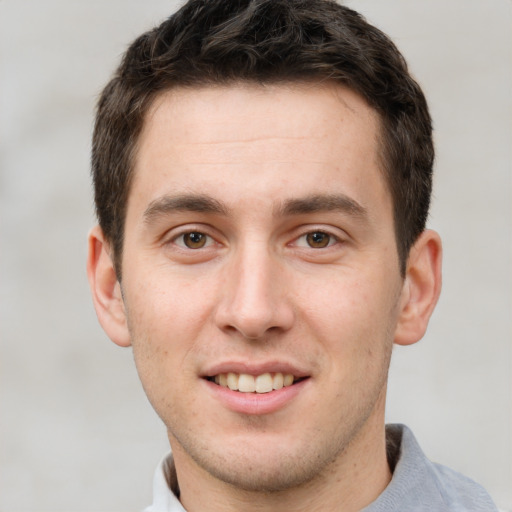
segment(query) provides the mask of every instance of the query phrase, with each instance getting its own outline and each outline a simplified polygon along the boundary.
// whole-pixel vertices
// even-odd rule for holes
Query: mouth
[[[297,377],[292,374],[279,372],[273,373],[265,373],[258,375],[254,375],[243,373],[236,373],[230,372],[228,373],[222,373],[206,377],[206,380],[228,389],[242,393],[250,393],[263,394],[289,387],[297,383],[306,379],[308,377]]]

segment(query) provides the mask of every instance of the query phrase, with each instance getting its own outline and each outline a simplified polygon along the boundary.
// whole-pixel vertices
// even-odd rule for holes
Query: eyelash
[[[321,229],[317,229],[306,232],[295,239],[295,245],[297,246],[315,250],[324,249],[332,246],[341,241],[340,238],[333,234]],[[320,245],[316,247],[311,246],[311,242],[315,243],[315,240],[308,240],[308,237],[312,237],[315,235],[320,235],[328,238],[326,245],[322,245],[323,241],[317,241]],[[305,239],[305,245],[301,245],[296,243],[301,239]]]
[[[212,237],[203,231],[199,230],[189,230],[176,235],[170,240],[181,249],[186,250],[191,250],[193,251],[210,247],[215,241]],[[198,247],[189,247],[185,241],[185,237],[193,235],[199,235],[200,239],[195,242],[193,241],[191,242],[199,244]],[[202,240],[204,240],[204,244],[200,245]],[[181,243],[177,242],[181,239]]]
[[[320,229],[314,229],[306,232],[295,238],[289,245],[313,250],[326,249],[336,244],[341,242],[339,237],[327,231]],[[212,246],[216,242],[213,237],[201,230],[195,230],[191,229],[180,233],[174,236],[170,241],[182,250],[196,251],[202,249],[206,249]],[[197,234],[196,240],[191,239],[192,244],[197,244],[196,248],[188,245],[185,237],[191,237]],[[321,237],[327,237],[326,245],[321,245],[325,242]],[[312,237],[320,235],[320,239],[316,240]],[[318,243],[319,245],[315,247],[311,243]],[[298,243],[303,239],[305,243]]]

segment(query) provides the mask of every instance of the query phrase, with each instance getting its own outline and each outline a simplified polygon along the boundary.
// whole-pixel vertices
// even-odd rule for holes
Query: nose
[[[291,294],[290,283],[286,283],[285,275],[277,257],[273,257],[265,248],[258,249],[253,246],[239,251],[225,269],[225,279],[220,301],[216,311],[216,322],[218,327],[224,331],[237,332],[246,339],[255,340],[264,340],[270,332],[284,332],[292,327],[294,320],[294,312],[290,299]]]

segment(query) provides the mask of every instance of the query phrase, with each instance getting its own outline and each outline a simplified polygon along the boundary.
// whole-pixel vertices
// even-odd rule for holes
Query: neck
[[[370,418],[338,458],[328,466],[314,479],[300,486],[273,493],[264,493],[241,490],[217,479],[200,467],[183,452],[180,446],[172,446],[180,488],[180,500],[188,512],[240,511],[253,512],[271,511],[281,509],[294,512],[336,510],[346,512],[359,511],[377,498],[391,481],[391,473],[387,460],[384,421],[374,421]]]

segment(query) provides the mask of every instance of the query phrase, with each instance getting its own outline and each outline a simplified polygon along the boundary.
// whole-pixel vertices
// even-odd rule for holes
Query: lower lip
[[[241,414],[252,415],[261,415],[270,414],[284,408],[306,387],[310,379],[304,379],[292,385],[266,393],[245,393],[231,390],[207,380],[203,380],[211,393],[228,409]]]

